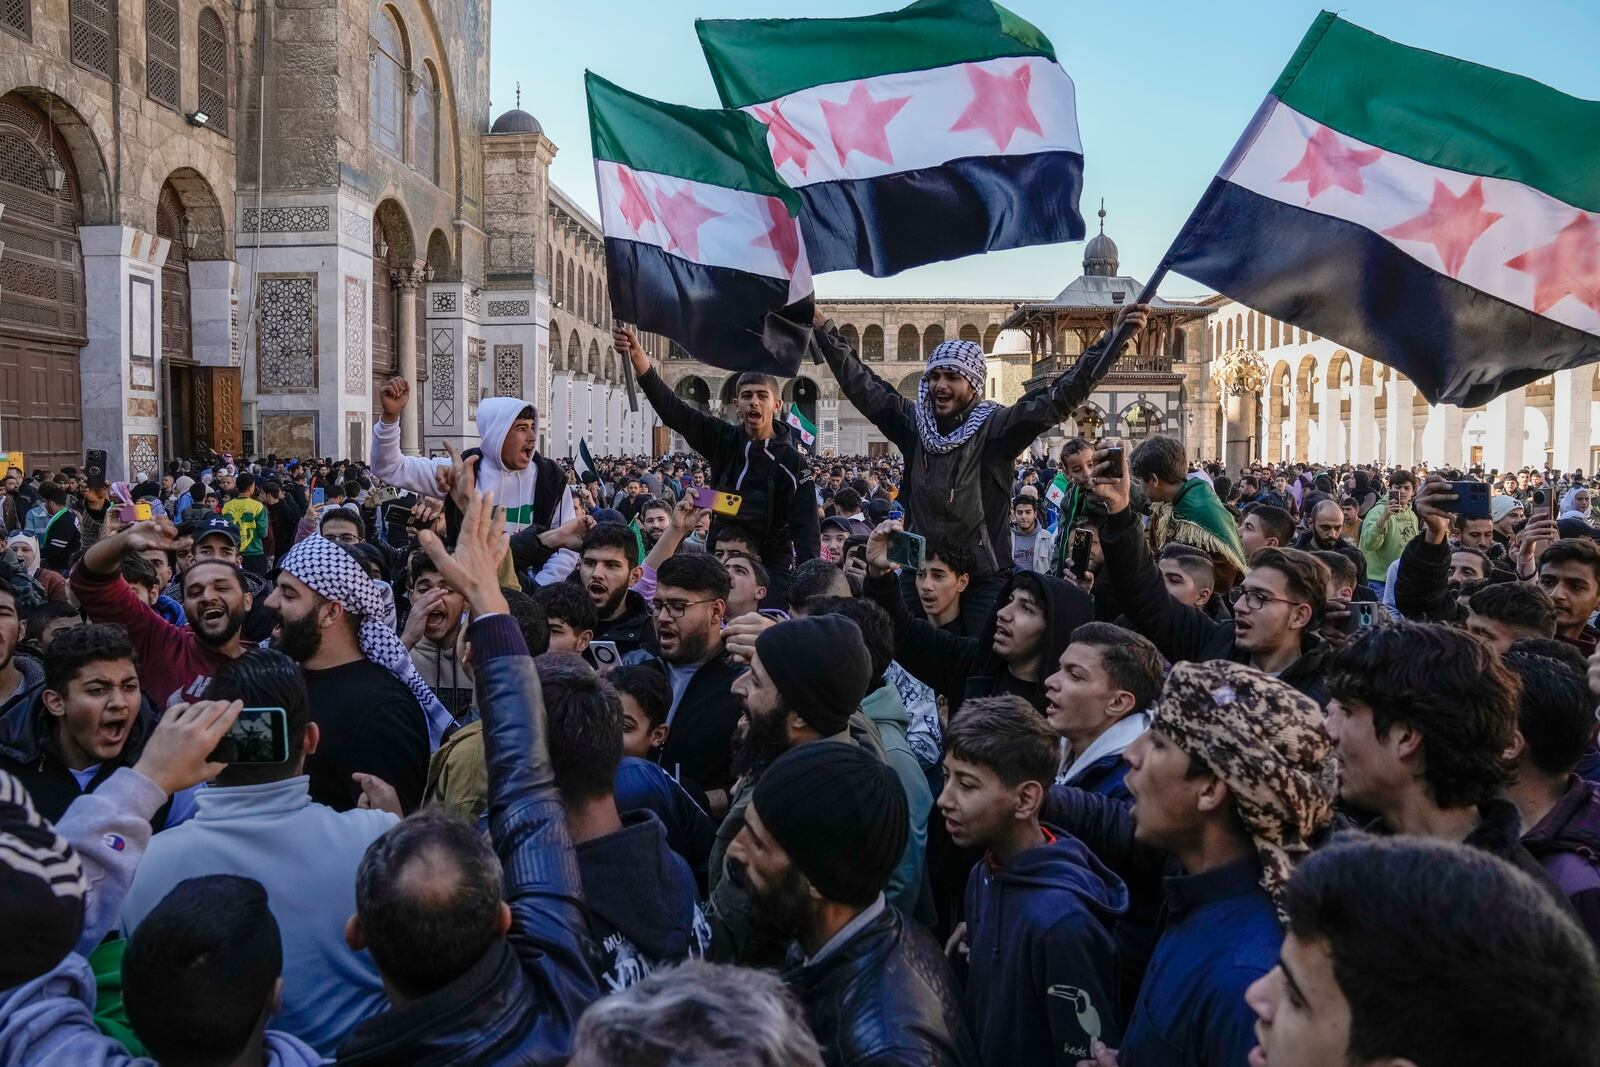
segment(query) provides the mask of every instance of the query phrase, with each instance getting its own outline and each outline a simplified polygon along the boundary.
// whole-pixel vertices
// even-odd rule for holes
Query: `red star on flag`
[[[637,234],[645,222],[655,221],[655,215],[650,206],[647,196],[632,171],[625,167],[618,166],[617,171],[622,190],[620,209],[630,228]]]
[[[764,203],[769,225],[764,234],[751,242],[752,246],[769,248],[775,252],[786,275],[792,275],[794,266],[799,254],[800,240],[796,219],[790,217],[784,203],[776,197],[765,197]]]
[[[1364,194],[1364,184],[1360,174],[1361,169],[1375,162],[1385,153],[1380,149],[1353,149],[1348,147],[1332,129],[1319,126],[1316,132],[1308,139],[1304,154],[1296,166],[1278,181],[1285,183],[1308,182],[1307,204],[1328,188],[1339,187],[1357,195]]]
[[[669,194],[658,192],[655,198],[661,222],[670,235],[669,252],[675,248],[682,251],[692,260],[699,261],[699,227],[712,218],[720,217],[723,213],[710,210],[696,200],[690,186],[686,183],[678,192]]]
[[[822,100],[821,107],[839,162],[843,165],[850,152],[857,151],[885,163],[894,163],[886,134],[886,126],[909,100],[910,96],[875,100],[870,94],[864,82],[857,81],[843,104]]]
[[[781,101],[774,101],[768,111],[756,106],[752,109],[758,120],[767,125],[772,141],[772,152],[774,165],[780,168],[790,161],[794,162],[801,173],[806,174],[809,154],[815,150],[815,145],[799,132],[781,112]]]
[[[1024,63],[1008,75],[994,74],[975,64],[966,64],[966,70],[975,95],[951,128],[951,132],[982,128],[990,135],[1002,153],[1008,149],[1009,143],[1020,127],[1042,136],[1042,129],[1028,101],[1032,69]]]
[[[1581,211],[1556,236],[1550,243],[1530,250],[1508,261],[1505,265],[1515,270],[1533,275],[1535,280],[1533,310],[1540,315],[1569,295],[1600,313],[1600,224],[1593,215]]]
[[[1456,197],[1443,182],[1435,178],[1431,204],[1423,214],[1383,231],[1386,236],[1433,245],[1442,259],[1446,272],[1453,277],[1457,276],[1471,247],[1486,230],[1504,216],[1500,213],[1483,210],[1484,198],[1481,178],[1476,178],[1460,196]]]

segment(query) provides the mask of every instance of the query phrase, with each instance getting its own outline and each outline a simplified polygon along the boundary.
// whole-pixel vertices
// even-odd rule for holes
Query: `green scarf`
[[[1163,545],[1174,540],[1228,558],[1243,575],[1248,569],[1236,525],[1211,486],[1200,478],[1188,479],[1168,507],[1161,509],[1155,520],[1157,545]]]

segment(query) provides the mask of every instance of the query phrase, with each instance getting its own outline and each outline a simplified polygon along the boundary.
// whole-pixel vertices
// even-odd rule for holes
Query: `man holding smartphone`
[[[656,371],[633,330],[619,327],[614,333],[615,349],[630,360],[641,389],[665,425],[681,434],[690,447],[710,461],[712,487],[742,497],[738,516],[713,515],[713,526],[736,525],[746,527],[760,540],[760,560],[771,578],[763,606],[786,608],[789,582],[794,566],[820,555],[820,538],[815,493],[807,462],[796,447],[789,426],[776,417],[782,397],[778,381],[768,374],[740,374],[735,394],[739,420],[735,425],[696,409],[677,396]]]

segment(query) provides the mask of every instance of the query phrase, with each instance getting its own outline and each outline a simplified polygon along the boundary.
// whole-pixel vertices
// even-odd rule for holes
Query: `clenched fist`
[[[406,379],[394,376],[387,381],[380,392],[380,401],[382,409],[382,420],[389,423],[397,423],[408,401],[411,387]]]

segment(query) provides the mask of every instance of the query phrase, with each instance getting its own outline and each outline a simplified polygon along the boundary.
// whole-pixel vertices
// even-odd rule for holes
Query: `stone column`
[[[1224,452],[1222,459],[1230,473],[1236,472],[1240,467],[1249,465],[1251,458],[1250,438],[1255,429],[1254,395],[1236,395],[1230,389],[1225,395]]]
[[[1523,464],[1525,428],[1525,393],[1521,388],[1496,397],[1487,405],[1486,416],[1487,435],[1483,461],[1486,467],[1502,470],[1515,469]]]
[[[418,378],[416,355],[416,337],[417,325],[414,293],[421,280],[421,272],[414,267],[408,270],[394,271],[391,276],[397,294],[398,312],[395,325],[394,340],[396,347],[398,374],[412,385],[401,420],[401,451],[414,455],[419,452],[419,395],[421,388]]]
[[[1371,462],[1378,458],[1377,427],[1375,409],[1375,386],[1359,381],[1359,375],[1353,387],[1351,441],[1351,455],[1345,457],[1347,462],[1359,464]]]
[[[88,340],[79,357],[81,426],[84,449],[104,449],[107,453],[107,478],[117,480],[128,478],[136,469],[155,476],[160,470],[161,351],[160,318],[162,267],[171,243],[130,226],[108,225],[79,228],[84,278]]]
[[[1555,467],[1568,472],[1580,469],[1590,473],[1590,458],[1592,443],[1592,427],[1591,404],[1594,398],[1594,374],[1589,366],[1557,372],[1554,376],[1554,398],[1552,428],[1552,462]]]
[[[1400,380],[1397,374],[1392,374],[1387,389],[1388,443],[1386,461],[1387,465],[1409,467],[1414,463],[1415,451],[1414,402],[1416,394],[1414,385],[1407,380]]]
[[[1333,379],[1327,367],[1319,370],[1321,376],[1319,401],[1320,413],[1319,429],[1320,443],[1314,441],[1313,448],[1320,447],[1320,454],[1315,457],[1323,464],[1334,464],[1343,461],[1342,397],[1344,392]]]
[[[1431,465],[1461,466],[1463,453],[1462,442],[1462,433],[1464,421],[1462,409],[1452,404],[1430,405],[1423,435],[1423,447],[1424,457]]]

